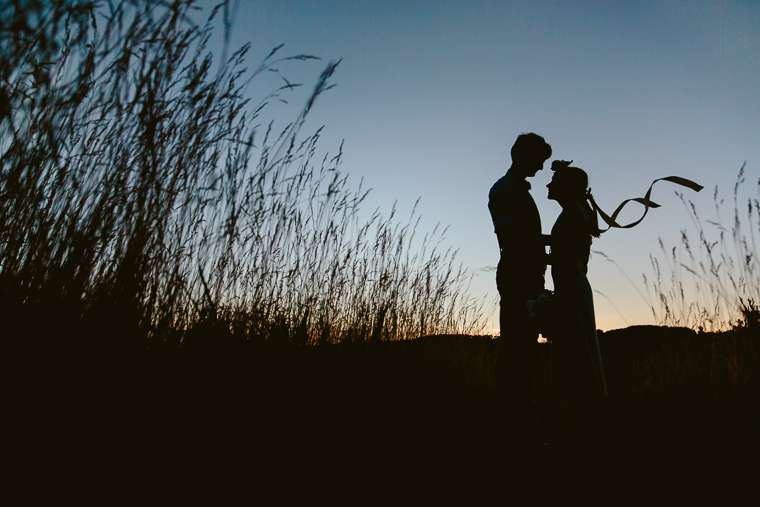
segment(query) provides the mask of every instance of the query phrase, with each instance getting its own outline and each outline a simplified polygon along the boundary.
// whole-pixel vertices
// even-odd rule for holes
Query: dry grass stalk
[[[650,305],[656,321],[663,325],[689,327],[696,330],[721,331],[736,327],[756,326],[759,322],[757,305],[760,300],[760,260],[758,254],[756,234],[760,231],[760,180],[757,185],[757,196],[748,198],[743,204],[740,195],[745,179],[745,166],[741,167],[733,191],[733,215],[730,227],[726,227],[721,216],[725,201],[720,197],[717,185],[714,192],[715,220],[702,221],[694,204],[679,196],[689,212],[698,235],[696,245],[690,238],[686,231],[682,231],[680,245],[669,248],[660,240],[662,259],[651,256],[654,277],[651,281],[644,274],[644,283],[657,302]]]
[[[248,97],[257,80],[295,62],[315,59],[308,55],[282,56],[276,47],[252,73],[245,68],[246,45],[218,63],[208,48],[221,5],[201,24],[194,24],[194,2],[53,2],[5,6],[0,40],[0,312],[15,335],[55,336],[62,330],[99,342],[123,340],[140,348],[242,339],[308,344],[347,340],[400,339],[435,333],[474,333],[482,327],[481,306],[466,295],[470,273],[455,264],[455,251],[440,249],[443,232],[435,231],[415,245],[416,214],[406,224],[376,212],[363,223],[357,213],[367,191],[349,189],[346,175],[340,171],[341,154],[316,158],[320,131],[301,136],[303,121],[319,95],[327,90],[338,63],[328,63],[296,119],[280,131],[263,117],[272,101],[282,101],[299,86],[286,79],[256,104]]]

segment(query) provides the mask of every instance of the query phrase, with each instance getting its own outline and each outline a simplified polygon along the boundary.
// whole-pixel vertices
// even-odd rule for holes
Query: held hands
[[[541,235],[542,239],[542,243],[544,247],[549,246],[551,246],[551,236],[549,235],[543,234]],[[543,264],[547,265],[551,265],[552,264],[551,259],[551,255],[546,253],[544,255]]]

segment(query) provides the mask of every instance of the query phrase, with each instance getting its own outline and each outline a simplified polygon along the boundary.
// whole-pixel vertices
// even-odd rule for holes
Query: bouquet
[[[545,290],[535,299],[527,301],[527,306],[530,319],[544,338],[550,338],[554,333],[558,318],[558,309],[553,291]]]

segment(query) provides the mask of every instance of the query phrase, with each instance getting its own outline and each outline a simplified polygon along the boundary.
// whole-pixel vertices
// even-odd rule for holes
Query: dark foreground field
[[[6,356],[9,377],[5,419],[11,423],[5,437],[14,471],[33,485],[26,489],[29,498],[71,488],[103,487],[129,495],[155,484],[167,488],[181,483],[185,493],[218,477],[258,498],[273,495],[284,499],[330,492],[340,495],[359,490],[370,499],[396,495],[404,488],[431,499],[460,493],[471,499],[500,496],[530,484],[538,496],[561,492],[571,481],[582,490],[600,481],[634,495],[646,488],[664,487],[697,493],[704,488],[721,488],[725,499],[744,490],[758,477],[758,356],[759,336],[746,330],[720,334],[698,334],[683,328],[635,327],[605,333],[600,338],[611,403],[595,450],[586,446],[564,448],[526,444],[524,436],[503,430],[492,385],[496,340],[481,337],[437,336],[402,342],[383,342],[313,348],[296,348],[247,343],[127,356],[112,351],[44,353],[40,350]],[[545,408],[550,346],[545,344],[537,371],[539,413]]]

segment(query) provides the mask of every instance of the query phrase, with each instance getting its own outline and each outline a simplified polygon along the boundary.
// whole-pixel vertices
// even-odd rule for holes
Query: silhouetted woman
[[[588,201],[588,176],[582,169],[569,166],[570,162],[554,161],[552,165],[553,178],[547,186],[549,199],[557,201],[563,208],[552,229],[550,240],[550,255],[551,271],[554,287],[554,300],[557,313],[552,337],[552,352],[551,375],[552,401],[558,421],[559,436],[584,439],[597,433],[598,417],[606,403],[607,394],[596,330],[592,290],[587,278],[587,267],[592,237],[599,237],[600,232],[596,215]]]

